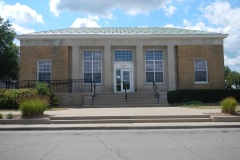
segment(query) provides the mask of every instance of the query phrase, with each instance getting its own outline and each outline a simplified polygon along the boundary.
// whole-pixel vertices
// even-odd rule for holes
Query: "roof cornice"
[[[96,39],[105,38],[146,38],[188,38],[224,38],[228,37],[228,34],[222,34],[218,33],[220,34],[28,34],[18,35],[15,37],[19,40],[36,39],[87,39],[92,38]]]

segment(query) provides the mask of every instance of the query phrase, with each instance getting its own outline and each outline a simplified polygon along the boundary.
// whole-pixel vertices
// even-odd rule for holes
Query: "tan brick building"
[[[160,90],[165,92],[177,89],[187,89],[210,88],[208,89],[224,88],[224,66],[223,39],[228,36],[224,34],[200,31],[161,27],[155,28],[148,28],[74,28],[41,32],[19,35],[17,37],[20,41],[20,48],[21,52],[20,63],[20,80],[58,80],[81,79],[92,79],[96,83],[98,92],[124,92],[123,84],[127,85],[127,92],[152,92],[152,81],[156,82]],[[78,88],[73,85],[72,92],[79,92]]]

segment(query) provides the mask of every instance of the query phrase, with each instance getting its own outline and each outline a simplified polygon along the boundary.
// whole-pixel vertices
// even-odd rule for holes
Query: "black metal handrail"
[[[155,98],[159,99],[158,100],[158,104],[159,104],[160,94],[160,92],[155,82],[153,80],[153,89],[155,94]]]
[[[94,105],[94,98],[96,95],[96,83],[91,83],[91,88],[92,102],[92,108]]]
[[[127,106],[127,102],[128,98],[126,90],[127,88],[125,83],[123,81],[123,85],[125,92],[125,98],[126,108]]]

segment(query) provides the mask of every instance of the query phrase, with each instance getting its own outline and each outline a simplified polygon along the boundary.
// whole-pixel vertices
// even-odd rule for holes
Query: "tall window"
[[[51,61],[49,60],[39,60],[38,63],[38,80],[41,81],[46,81],[51,80]]]
[[[208,82],[208,78],[207,67],[207,60],[205,59],[195,59],[194,64],[195,78],[195,82],[198,83],[204,83]]]
[[[146,79],[146,83],[150,83],[155,82],[162,83],[163,81],[163,57],[162,50],[146,50],[145,53],[145,63]]]
[[[114,51],[115,57],[115,61],[124,61],[128,62],[132,61],[132,50],[116,50]]]
[[[101,50],[84,50],[84,79],[92,79],[94,83],[101,83],[102,67],[102,55]]]

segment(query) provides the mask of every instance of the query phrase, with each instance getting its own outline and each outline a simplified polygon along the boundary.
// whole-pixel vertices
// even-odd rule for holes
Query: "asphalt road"
[[[240,160],[240,129],[192,129],[176,130],[172,129],[170,130],[128,130],[106,131],[0,131],[0,160],[80,160],[166,160]]]

